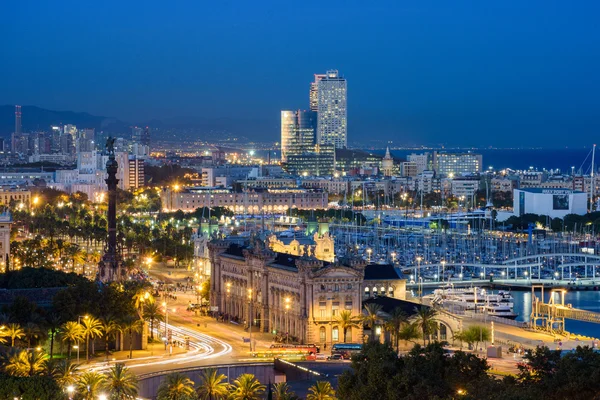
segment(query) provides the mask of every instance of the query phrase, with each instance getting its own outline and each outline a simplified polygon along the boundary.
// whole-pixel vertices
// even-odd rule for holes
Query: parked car
[[[327,360],[344,360],[344,358],[342,354],[332,354],[331,356],[327,357]]]

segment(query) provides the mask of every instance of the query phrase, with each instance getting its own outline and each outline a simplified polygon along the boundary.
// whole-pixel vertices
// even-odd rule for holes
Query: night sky
[[[83,111],[134,122],[183,116],[267,121],[272,130],[241,132],[258,139],[277,139],[280,109],[307,108],[309,84],[314,74],[337,68],[348,80],[349,142],[371,138],[393,140],[395,144],[434,144],[486,146],[560,146],[591,145],[600,133],[600,30],[598,26],[600,2],[594,1],[372,1],[122,1],[5,1],[0,8],[0,104],[35,105],[49,109]]]

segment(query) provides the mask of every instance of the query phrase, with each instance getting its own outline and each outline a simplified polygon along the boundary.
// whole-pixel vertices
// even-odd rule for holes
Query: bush
[[[64,395],[57,383],[50,377],[43,376],[25,377],[15,377],[0,374],[0,399],[12,399],[14,398],[44,400],[55,400],[64,399]]]

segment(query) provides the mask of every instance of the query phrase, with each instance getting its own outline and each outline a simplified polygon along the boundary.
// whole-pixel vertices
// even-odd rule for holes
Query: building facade
[[[317,136],[317,144],[332,145],[336,148],[347,148],[347,84],[346,79],[340,76],[337,70],[330,70],[318,82],[318,113]]]
[[[466,174],[471,174],[480,173],[482,169],[482,158],[481,154],[467,153],[459,153],[433,152],[433,165],[436,176],[454,178]]]
[[[304,210],[326,209],[328,205],[328,197],[326,192],[318,190],[295,189],[248,190],[241,192],[237,192],[227,189],[216,189],[190,188],[179,190],[172,188],[164,188],[160,195],[164,211],[178,211],[191,212],[202,207],[225,207],[236,213],[281,213],[293,208]]]
[[[399,271],[390,265],[369,265],[362,259],[350,257],[338,262],[325,262],[305,252],[300,256],[274,252],[269,248],[269,244],[253,236],[247,246],[229,244],[225,241],[212,241],[209,245],[211,268],[211,305],[230,318],[238,319],[247,325],[248,321],[252,321],[253,329],[276,334],[284,333],[301,343],[314,343],[322,346],[344,341],[363,343],[362,328],[348,329],[345,339],[337,318],[345,309],[355,316],[361,315],[363,301],[375,293],[381,296],[387,296],[404,299],[406,289],[406,282]]]
[[[319,81],[325,77],[327,75],[323,74],[314,74],[314,80],[310,85],[309,99],[310,109],[311,111],[318,112],[318,87]]]
[[[29,209],[31,204],[31,193],[29,190],[11,189],[0,189],[0,205],[4,206],[8,206],[12,203],[21,208],[25,208]]]
[[[387,146],[385,155],[382,160],[381,166],[381,170],[384,176],[389,177],[393,176],[394,162],[393,158],[391,155],[388,147]]]
[[[288,161],[288,155],[299,155],[308,152],[314,151],[314,147],[316,143],[317,113],[313,111],[297,110],[295,111],[281,111],[281,161],[284,163]]]
[[[292,175],[305,176],[330,176],[334,174],[335,168],[335,149],[333,145],[323,145],[315,144],[312,151],[306,151],[302,153],[290,155],[287,157],[287,161],[284,165],[285,170]]]
[[[515,215],[520,216],[526,214],[530,214],[547,215],[552,218],[563,218],[569,214],[574,214],[583,215],[587,213],[587,208],[588,194],[583,192],[574,191],[569,189],[554,189],[528,188],[526,189],[515,189],[513,193],[513,211]]]

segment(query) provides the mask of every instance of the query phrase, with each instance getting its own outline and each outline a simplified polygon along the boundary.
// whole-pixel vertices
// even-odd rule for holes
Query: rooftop
[[[395,267],[391,264],[371,264],[366,266],[364,280],[397,279],[405,279],[403,275],[400,270]]]

